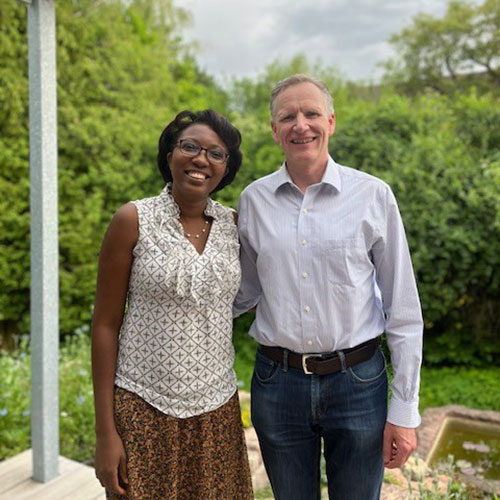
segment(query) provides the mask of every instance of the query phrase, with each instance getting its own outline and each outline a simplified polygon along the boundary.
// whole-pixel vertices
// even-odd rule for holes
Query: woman
[[[96,474],[110,498],[189,500],[253,499],[252,490],[233,367],[234,351],[231,343],[232,327],[232,303],[240,282],[239,248],[233,211],[210,199],[209,195],[232,182],[241,163],[240,134],[224,117],[211,110],[197,112],[183,111],[164,129],[159,141],[158,166],[167,185],[159,196],[128,203],[116,212],[105,235],[99,259],[98,279],[93,324],[92,357],[96,415]]]

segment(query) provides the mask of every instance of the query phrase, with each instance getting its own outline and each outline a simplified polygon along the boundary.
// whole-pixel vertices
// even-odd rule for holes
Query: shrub
[[[481,368],[453,367],[437,368],[423,367],[421,377],[420,406],[421,410],[431,407],[455,404],[464,405],[470,408],[500,411],[500,393],[499,389],[500,371],[499,367]]]
[[[30,402],[29,398],[30,390],[30,356],[23,351],[16,351],[9,355],[4,353],[0,357],[0,371],[1,375],[0,396],[0,459],[15,455],[30,447]]]
[[[491,364],[500,353],[500,321],[496,312],[500,306],[500,268],[497,263],[500,250],[500,165],[498,150],[500,143],[498,128],[494,126],[500,119],[496,98],[488,95],[478,96],[473,92],[467,95],[457,95],[452,97],[429,95],[413,99],[386,93],[377,102],[354,101],[341,117],[339,127],[330,144],[332,154],[339,162],[378,176],[390,184],[397,198],[405,225],[420,293],[426,329],[426,362],[430,364]]]
[[[82,462],[90,463],[93,459],[95,443],[94,424],[94,415],[90,363],[90,341],[88,336],[83,332],[68,338],[61,346],[59,366],[60,442],[60,453],[64,456]],[[14,455],[30,447],[30,395],[31,357],[24,343],[21,349],[9,354],[5,353],[0,355],[0,370],[2,374],[2,384],[0,392],[0,460]]]

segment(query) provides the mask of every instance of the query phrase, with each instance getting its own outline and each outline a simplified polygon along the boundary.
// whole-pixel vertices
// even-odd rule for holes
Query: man
[[[419,426],[418,393],[422,343],[422,321],[420,305],[404,230],[395,199],[388,185],[372,176],[335,163],[328,153],[328,139],[336,131],[332,99],[325,85],[305,75],[295,75],[279,83],[271,94],[271,125],[274,139],[282,148],[286,160],[280,170],[251,184],[242,193],[239,206],[239,225],[242,253],[242,285],[235,303],[235,313],[239,314],[257,305],[256,318],[249,332],[259,344],[252,385],[252,418],[259,440],[266,468],[277,500],[316,500],[320,498],[320,457],[322,440],[326,464],[329,498],[340,500],[367,500],[379,498],[384,466],[391,468],[402,466],[416,446],[415,427]],[[387,411],[387,379],[384,358],[379,346],[379,337],[385,330],[394,373],[391,403]]]

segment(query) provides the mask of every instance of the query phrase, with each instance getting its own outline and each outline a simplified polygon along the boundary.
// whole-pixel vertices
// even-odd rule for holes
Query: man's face
[[[271,123],[274,140],[280,144],[289,167],[314,166],[325,166],[328,158],[328,139],[335,131],[335,115],[328,111],[324,94],[313,83],[305,82],[284,89],[276,98],[274,102],[274,116]]]

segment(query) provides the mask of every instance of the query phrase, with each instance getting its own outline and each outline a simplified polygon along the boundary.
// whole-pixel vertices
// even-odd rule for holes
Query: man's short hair
[[[275,100],[280,93],[287,88],[302,83],[312,83],[323,93],[326,105],[328,111],[333,113],[334,111],[333,98],[326,84],[322,81],[311,77],[305,74],[296,74],[278,82],[271,92],[270,101],[271,118],[273,119],[275,110],[274,107]]]

